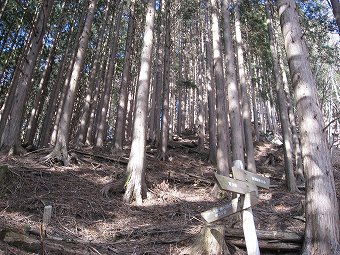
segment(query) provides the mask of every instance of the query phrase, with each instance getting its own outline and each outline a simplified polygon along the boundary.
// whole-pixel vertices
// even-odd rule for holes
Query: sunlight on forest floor
[[[48,242],[47,249],[58,249],[52,245],[62,244],[65,250],[62,254],[76,254],[68,251],[77,251],[81,254],[97,254],[95,250],[103,254],[182,254],[194,241],[204,223],[200,213],[213,207],[227,203],[231,197],[229,193],[226,198],[214,198],[210,192],[214,184],[213,173],[214,167],[206,161],[207,153],[175,145],[170,151],[172,162],[158,161],[152,151],[148,152],[146,173],[147,177],[148,195],[143,206],[128,205],[122,202],[122,192],[115,193],[109,192],[108,197],[102,196],[100,190],[109,183],[121,180],[124,176],[126,161],[118,161],[117,157],[103,152],[81,151],[77,153],[77,162],[69,167],[47,164],[39,161],[46,153],[35,153],[22,157],[0,158],[1,164],[9,166],[10,172],[9,181],[0,198],[0,230],[8,229],[21,234],[29,234],[29,238],[39,240],[39,231],[44,205],[51,204],[53,208],[52,219],[47,231]],[[256,228],[262,230],[289,231],[303,234],[304,223],[301,219],[300,202],[304,197],[304,193],[292,194],[286,193],[283,177],[283,161],[282,148],[269,143],[256,144],[256,160],[259,173],[270,176],[272,188],[268,190],[259,189],[259,202],[253,209]],[[220,221],[230,228],[242,228],[241,222],[234,217],[229,217]],[[0,250],[16,250],[21,254],[31,254],[0,240]],[[340,180],[338,171],[335,172],[338,192]],[[238,254],[244,254],[244,248],[238,248]]]

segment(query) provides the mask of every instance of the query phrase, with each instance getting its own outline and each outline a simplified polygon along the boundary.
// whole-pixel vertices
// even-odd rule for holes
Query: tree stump
[[[191,248],[189,254],[194,255],[200,254],[201,255],[230,255],[227,245],[226,246],[224,235],[225,237],[225,227],[221,225],[208,225],[202,228],[196,241]]]

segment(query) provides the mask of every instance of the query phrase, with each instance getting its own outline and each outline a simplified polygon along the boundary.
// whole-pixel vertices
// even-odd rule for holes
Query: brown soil
[[[52,218],[47,230],[46,242],[62,245],[66,250],[56,252],[46,243],[46,254],[186,254],[187,248],[193,244],[200,230],[205,224],[199,213],[227,202],[232,197],[228,193],[225,198],[214,198],[210,192],[214,184],[213,175],[215,168],[207,162],[207,150],[200,153],[194,145],[189,147],[191,140],[171,143],[169,162],[157,161],[156,149],[148,148],[146,169],[148,191],[147,198],[143,206],[129,205],[122,202],[123,192],[113,184],[106,197],[101,191],[109,183],[122,183],[129,151],[119,153],[86,149],[71,151],[73,157],[72,166],[65,167],[53,162],[41,162],[42,157],[47,155],[48,151],[37,151],[21,157],[0,157],[0,165],[8,165],[10,170],[9,179],[5,187],[0,187],[0,230],[8,229],[39,240],[39,230],[45,205],[53,205]],[[259,189],[259,202],[253,209],[256,228],[262,230],[290,231],[302,234],[304,227],[302,212],[300,201],[304,198],[303,192],[291,194],[285,191],[282,153],[282,149],[268,142],[263,142],[256,145],[256,158],[258,172],[270,178],[274,187],[269,190]],[[32,254],[20,248],[20,245],[10,244],[0,241],[0,254]],[[239,217],[228,217],[220,222],[230,228],[242,228]],[[245,248],[239,249],[229,243],[235,254],[245,254]],[[340,171],[335,170],[337,190],[340,190]],[[337,152],[335,166],[340,167],[340,153]]]

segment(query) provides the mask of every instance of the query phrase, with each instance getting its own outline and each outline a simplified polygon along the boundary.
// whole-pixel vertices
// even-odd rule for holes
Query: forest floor
[[[184,254],[188,254],[189,248],[195,242],[202,227],[206,225],[199,213],[230,201],[231,195],[227,193],[224,198],[214,198],[211,193],[214,183],[213,174],[216,168],[207,161],[208,150],[199,152],[195,146],[195,136],[189,136],[177,142],[171,142],[169,150],[170,159],[166,162],[157,160],[157,149],[149,147],[147,151],[146,177],[148,189],[147,198],[142,206],[126,204],[122,201],[123,193],[121,188],[128,158],[128,150],[118,153],[107,150],[96,150],[89,148],[69,151],[73,157],[72,164],[66,167],[56,163],[41,160],[49,151],[43,150],[28,153],[20,157],[0,157],[0,164],[9,166],[4,182],[0,183],[0,254]],[[285,188],[282,147],[267,140],[256,144],[256,160],[258,173],[270,178],[271,186],[269,190],[259,189],[259,202],[253,208],[256,229],[268,231],[275,234],[275,231],[292,232],[302,236],[304,229],[304,220],[301,202],[304,198],[304,189],[299,193],[288,193]],[[286,241],[278,240],[262,240],[259,236],[262,254],[299,254],[301,240]],[[242,228],[240,217],[230,216],[218,222],[227,226],[227,244],[232,254],[246,254],[243,237],[228,236],[229,231]],[[39,233],[45,205],[52,205],[52,218],[46,230],[46,237],[41,241]],[[340,184],[340,152],[336,151],[337,155],[334,159],[336,184],[339,198]],[[46,253],[40,253],[42,244]]]

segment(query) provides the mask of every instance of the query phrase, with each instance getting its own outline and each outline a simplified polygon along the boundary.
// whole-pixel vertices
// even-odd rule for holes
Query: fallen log
[[[260,230],[256,230],[257,235],[258,239],[263,240],[275,240],[283,242],[302,243],[303,241],[303,236],[294,232],[273,231]],[[229,228],[229,230],[227,227],[225,236],[228,238],[244,238],[244,234],[242,229]]]
[[[295,243],[275,242],[259,240],[259,246],[260,250],[268,250],[278,252],[282,255],[282,252],[296,252],[301,251],[302,245],[302,244]],[[244,239],[226,239],[226,242],[241,248],[246,248],[246,243]]]
[[[54,242],[44,239],[43,246],[40,240],[32,236],[29,236],[11,231],[11,230],[4,229],[0,231],[0,240],[9,245],[25,251],[34,253],[45,254],[45,250],[54,254],[67,255],[72,255],[70,254],[80,255],[84,254],[84,250],[88,247],[83,247],[79,250],[74,250],[76,249],[67,246],[65,242],[58,243]],[[44,252],[42,253],[42,247],[44,247]]]

